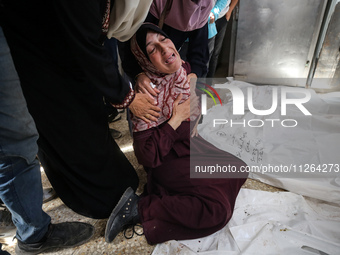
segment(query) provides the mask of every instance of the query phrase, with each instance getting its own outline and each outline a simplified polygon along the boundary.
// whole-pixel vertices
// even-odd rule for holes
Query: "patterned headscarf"
[[[161,109],[160,116],[157,121],[152,121],[150,124],[138,118],[132,116],[133,130],[135,132],[146,130],[159,125],[171,118],[174,102],[181,92],[183,96],[180,102],[181,104],[190,97],[190,85],[187,79],[187,71],[181,66],[175,73],[169,74],[160,73],[145,54],[141,47],[145,47],[146,33],[150,30],[168,37],[158,26],[150,23],[144,23],[131,40],[131,49],[141,67],[147,76],[160,92],[155,99],[157,100],[157,106]],[[144,44],[142,39],[144,36]]]

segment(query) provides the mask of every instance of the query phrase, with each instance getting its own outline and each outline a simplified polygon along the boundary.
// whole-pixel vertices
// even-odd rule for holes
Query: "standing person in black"
[[[127,187],[132,186],[134,190],[138,185],[138,178],[133,167],[112,138],[109,132],[106,110],[103,101],[103,95],[117,108],[129,108],[135,115],[143,117],[147,114],[151,119],[158,116],[158,109],[146,95],[135,94],[129,83],[120,76],[103,44],[108,25],[110,11],[113,1],[101,0],[83,1],[57,0],[51,1],[33,0],[29,1],[21,0],[3,0],[1,23],[12,54],[29,110],[35,121],[39,134],[39,150],[38,155],[50,182],[59,196],[66,205],[79,214],[93,218],[107,218]]]
[[[15,236],[17,240],[16,254],[36,254],[47,251],[69,247],[74,247],[82,244],[88,241],[94,233],[94,227],[89,224],[81,222],[64,222],[56,224],[51,222],[51,217],[42,210],[43,198],[43,191],[41,179],[40,165],[36,157],[38,150],[37,140],[38,138],[38,132],[32,117],[28,111],[26,102],[22,92],[19,78],[14,65],[7,41],[3,33],[1,21],[0,22],[0,191],[1,207],[5,206],[5,210],[0,210],[0,219],[2,224],[5,220],[7,211],[16,229]],[[7,228],[3,229],[1,223],[0,237],[6,237]],[[9,254],[1,249],[0,243],[0,255]],[[0,0],[0,17],[2,17],[2,9]]]

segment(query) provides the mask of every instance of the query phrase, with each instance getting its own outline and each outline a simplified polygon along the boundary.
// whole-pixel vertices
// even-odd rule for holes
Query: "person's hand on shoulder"
[[[138,93],[137,92],[134,99],[130,104],[129,108],[133,114],[135,116],[143,120],[148,123],[152,121],[157,121],[157,118],[160,116],[158,112],[162,111],[159,107],[155,106],[156,104],[155,99],[146,94]]]
[[[153,88],[151,84],[152,84],[150,79],[149,79],[145,73],[141,73],[137,75],[135,81],[136,81],[135,86],[136,91],[144,94],[148,95],[151,99],[159,93],[159,91],[157,88]]]

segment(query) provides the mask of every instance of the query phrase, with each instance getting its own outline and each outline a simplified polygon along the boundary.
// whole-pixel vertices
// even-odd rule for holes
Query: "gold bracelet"
[[[142,72],[136,75],[134,80],[135,80],[136,83],[137,79],[139,76],[144,74],[145,75],[146,75],[145,72]]]

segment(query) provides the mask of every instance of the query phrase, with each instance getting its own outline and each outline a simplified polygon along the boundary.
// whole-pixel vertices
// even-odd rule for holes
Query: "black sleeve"
[[[101,41],[103,37],[102,30],[102,22],[106,1],[107,0],[57,0],[54,3],[55,10],[59,19],[60,24],[66,36],[68,43],[74,54],[75,59],[82,70],[87,79],[99,89],[103,95],[109,99],[113,103],[121,103],[129,92],[130,88],[129,83],[122,78],[114,64],[112,59],[103,45]]]
[[[199,29],[194,30],[190,32],[189,33],[189,42],[188,49],[186,57],[191,66],[191,72],[196,74],[198,78],[203,76],[207,71],[207,64],[209,59],[208,38],[208,24],[206,24],[206,25]]]
[[[118,42],[118,49],[122,64],[122,67],[124,71],[130,79],[132,81],[134,81],[135,76],[140,73],[142,72],[142,68],[140,67],[131,50],[130,45],[130,40],[129,40],[125,42]]]

